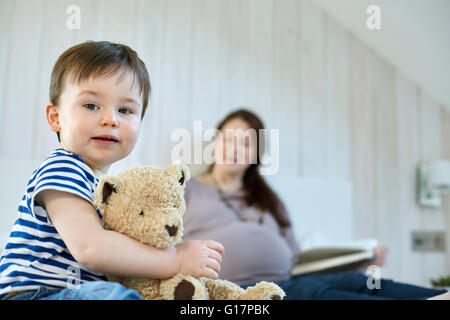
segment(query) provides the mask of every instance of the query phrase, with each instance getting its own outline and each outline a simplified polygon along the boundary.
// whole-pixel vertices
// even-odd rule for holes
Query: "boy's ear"
[[[103,210],[106,206],[109,198],[113,192],[117,194],[120,190],[120,185],[121,179],[115,176],[108,176],[106,175],[101,178],[94,193],[94,205],[103,212]]]
[[[59,113],[56,105],[51,104],[46,105],[46,118],[49,126],[51,130],[55,132],[60,132],[61,128],[59,120]]]

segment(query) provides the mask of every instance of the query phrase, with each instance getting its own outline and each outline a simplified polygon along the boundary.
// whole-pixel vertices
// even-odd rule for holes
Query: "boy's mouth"
[[[110,135],[100,135],[102,136],[98,136],[91,138],[94,140],[99,143],[104,144],[111,144],[119,142],[119,140],[117,137]]]

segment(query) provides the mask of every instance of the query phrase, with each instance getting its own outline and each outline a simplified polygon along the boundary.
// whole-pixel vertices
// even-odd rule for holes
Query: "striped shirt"
[[[28,290],[35,290],[42,286],[53,288],[72,288],[81,283],[89,281],[106,280],[104,275],[77,262],[71,254],[52,223],[47,212],[35,199],[36,195],[41,191],[50,189],[67,192],[80,196],[93,204],[93,193],[98,183],[98,179],[93,172],[79,156],[59,147],[46,158],[33,173],[18,207],[18,215],[0,260],[0,299],[6,298],[10,292]],[[98,216],[102,219],[101,215],[97,209]]]

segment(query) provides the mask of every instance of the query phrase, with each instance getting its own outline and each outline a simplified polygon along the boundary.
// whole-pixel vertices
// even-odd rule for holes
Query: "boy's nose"
[[[116,117],[114,113],[106,111],[102,116],[102,125],[107,126],[111,126],[116,127],[118,126],[118,122]]]

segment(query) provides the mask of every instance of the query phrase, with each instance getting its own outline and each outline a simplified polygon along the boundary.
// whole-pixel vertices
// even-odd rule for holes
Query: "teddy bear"
[[[190,173],[188,167],[181,163],[175,162],[165,168],[158,168],[150,166],[137,167],[123,171],[116,176],[108,175],[101,177],[94,194],[94,204],[102,215],[105,229],[116,231],[143,243],[158,248],[164,248],[178,244],[182,241],[183,229],[183,222],[182,218],[186,208],[184,197],[184,190],[186,183],[190,178]],[[146,300],[262,300],[268,299],[281,300],[285,295],[284,291],[274,283],[263,281],[245,290],[232,282],[220,279],[212,279],[181,274],[177,274],[169,279],[152,279],[119,277],[114,275],[106,275],[109,281],[119,282],[126,287],[134,289]]]

